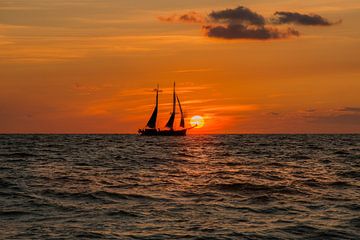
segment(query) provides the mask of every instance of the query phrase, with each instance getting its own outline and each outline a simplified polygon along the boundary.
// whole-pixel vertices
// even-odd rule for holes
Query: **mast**
[[[173,129],[174,119],[175,121],[176,107],[176,98],[175,87],[175,83],[174,81],[173,94],[173,107],[171,115],[165,127],[172,129]]]
[[[179,98],[180,97],[176,96],[177,98],[178,103],[181,115],[180,127],[185,128],[184,114],[183,113]]]
[[[156,104],[153,112],[146,126],[150,128],[155,129],[156,127],[156,123],[158,111],[158,99],[159,85],[157,85],[156,94]]]

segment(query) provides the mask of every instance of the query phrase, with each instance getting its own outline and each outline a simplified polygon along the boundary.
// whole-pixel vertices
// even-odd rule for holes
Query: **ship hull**
[[[139,132],[140,135],[143,136],[186,136],[187,129],[177,130],[165,130],[147,129],[140,129]]]

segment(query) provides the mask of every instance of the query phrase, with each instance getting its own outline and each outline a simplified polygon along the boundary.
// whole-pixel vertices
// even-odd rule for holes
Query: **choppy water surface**
[[[360,135],[219,135],[176,137],[141,137],[133,135],[0,135],[0,239],[56,239],[71,238],[88,239],[92,238],[111,239],[288,239],[360,239]]]

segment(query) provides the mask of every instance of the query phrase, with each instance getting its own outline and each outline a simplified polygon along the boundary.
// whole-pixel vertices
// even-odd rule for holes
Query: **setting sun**
[[[190,123],[192,127],[197,128],[201,128],[203,127],[205,123],[203,117],[196,115],[198,116],[194,116],[190,119]]]

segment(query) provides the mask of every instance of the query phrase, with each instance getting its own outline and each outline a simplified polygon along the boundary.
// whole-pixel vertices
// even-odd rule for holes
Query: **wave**
[[[29,215],[32,214],[32,213],[24,211],[14,210],[8,210],[4,211],[0,211],[0,218],[17,218],[25,215]]]
[[[316,145],[313,145],[311,144],[307,146],[308,149],[317,150],[321,150],[324,148]]]
[[[74,193],[70,192],[64,192],[48,189],[47,190],[43,190],[40,194],[43,196],[51,197],[56,198],[65,199],[69,199],[81,201],[102,202],[107,202],[102,199],[96,196],[90,192],[89,193],[83,192]]]
[[[248,199],[251,203],[256,204],[262,204],[271,202],[277,199],[273,196],[265,195],[262,195],[258,196],[252,197]]]
[[[301,236],[301,238],[306,239],[356,239],[356,235],[352,234],[350,234],[347,232],[335,229],[327,228],[320,228],[316,227],[313,225],[311,226],[302,224],[298,224],[278,229],[281,231],[291,234],[289,238]]]
[[[293,183],[304,185],[313,188],[321,188],[328,187],[343,188],[352,187],[353,185],[345,181],[340,181],[326,182],[320,181],[313,179],[308,179],[300,181],[296,181]]]
[[[24,158],[33,157],[37,157],[38,155],[30,153],[21,152],[18,152],[14,153],[10,153],[4,154],[0,154],[1,157],[16,158]]]
[[[334,154],[339,155],[349,155],[350,153],[344,150],[337,150],[339,151],[335,151]]]
[[[161,198],[157,198],[150,196],[138,194],[120,193],[113,192],[107,191],[82,192],[78,192],[74,193],[70,192],[61,192],[54,190],[52,190],[48,189],[41,192],[41,195],[44,195],[49,197],[53,197],[65,199],[69,198],[69,199],[86,201],[101,202],[108,203],[121,200],[133,200],[156,201],[166,201],[166,199]]]
[[[335,182],[330,182],[326,184],[329,186],[341,188],[346,187],[352,187],[353,185],[347,182],[343,181],[333,181]]]
[[[0,179],[0,188],[9,188],[14,187],[17,185],[9,181],[4,179]]]
[[[298,194],[303,193],[298,190],[284,185],[264,185],[260,184],[244,183],[230,183],[226,184],[214,184],[210,186],[210,188],[214,188],[218,190],[224,191],[235,192],[258,192],[275,193],[294,194]]]
[[[306,236],[311,233],[319,231],[319,229],[315,227],[307,225],[299,224],[295,225],[289,226],[279,229],[282,231],[296,235],[301,236]]]
[[[104,239],[108,238],[108,236],[104,234],[95,232],[89,232],[81,231],[83,232],[75,233],[75,237],[77,238],[84,239]]]
[[[352,203],[349,204],[339,205],[338,206],[338,207],[342,207],[348,209],[352,211],[360,211],[360,204]]]
[[[176,153],[176,156],[187,157],[192,158],[194,158],[197,157],[191,154],[186,153],[182,153],[180,152],[181,153]]]
[[[356,217],[351,219],[350,218],[349,223],[350,225],[358,229],[360,228],[360,217]]]
[[[320,182],[314,179],[305,179],[307,180],[297,181],[295,182],[309,187],[315,188],[319,188],[324,186],[325,185]]]
[[[134,213],[129,211],[121,210],[112,210],[114,211],[109,211],[105,214],[109,216],[120,217],[140,217],[140,215]]]
[[[276,215],[280,214],[287,215],[287,216],[296,214],[299,210],[295,210],[291,207],[272,207],[268,208],[264,208],[259,210],[259,213],[268,214],[272,214]]]
[[[290,158],[297,160],[307,160],[311,159],[311,157],[306,155],[296,154],[295,155],[291,155]]]

